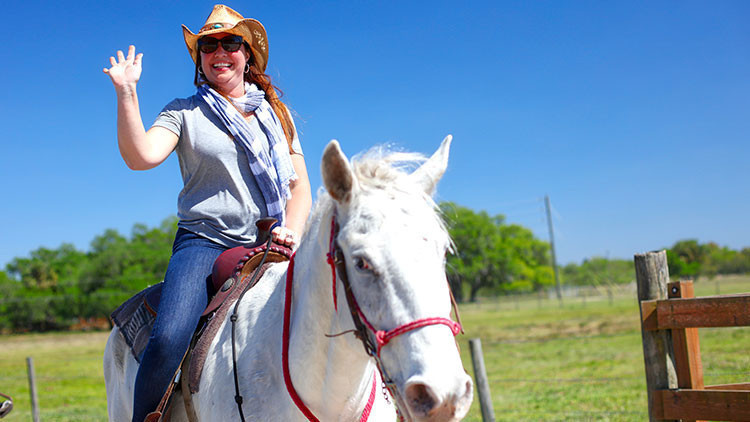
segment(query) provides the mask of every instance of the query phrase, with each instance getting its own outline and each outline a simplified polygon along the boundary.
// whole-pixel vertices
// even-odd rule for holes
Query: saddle
[[[236,301],[243,292],[253,287],[272,263],[288,261],[293,252],[290,248],[276,243],[267,243],[276,224],[276,219],[267,218],[257,221],[258,232],[257,241],[253,245],[236,247],[224,251],[215,261],[212,269],[211,282],[215,293],[203,313],[183,363],[169,389],[162,400],[165,408],[175,385],[179,380],[186,402],[190,395],[198,392],[203,367],[209,347],[231,308],[230,304]],[[115,310],[111,316],[114,323],[120,330],[134,357],[139,362],[147,344],[158,309],[163,283],[159,283],[138,293]],[[158,418],[146,420],[161,420],[166,418],[159,413]],[[263,266],[259,266],[265,255]],[[252,279],[254,285],[249,285]]]
[[[241,283],[257,269],[266,249],[266,244],[277,219],[271,218],[265,218],[255,222],[258,229],[258,235],[255,243],[249,246],[242,246],[229,249],[223,252],[214,262],[211,279],[214,294],[201,316],[207,317],[217,310],[232,292],[237,283]],[[277,243],[271,243],[265,262],[270,263],[288,261],[292,253],[291,249]],[[147,290],[144,300],[148,311],[155,317],[160,299],[162,283],[160,283]],[[261,278],[262,273],[256,277],[256,281]]]

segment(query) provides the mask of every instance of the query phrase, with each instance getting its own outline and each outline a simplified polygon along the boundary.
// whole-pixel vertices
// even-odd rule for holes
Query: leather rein
[[[331,221],[331,231],[327,261],[332,271],[332,290],[334,307],[337,312],[337,274],[342,283],[350,312],[355,328],[354,334],[362,343],[366,353],[374,359],[384,385],[389,391],[396,404],[397,413],[400,420],[404,419],[404,413],[401,409],[406,409],[404,400],[399,393],[395,383],[389,375],[381,359],[380,355],[382,348],[394,338],[410,331],[432,325],[447,325],[454,336],[462,331],[457,305],[451,293],[451,301],[459,323],[444,317],[431,317],[418,319],[401,325],[391,330],[378,330],[367,319],[358,304],[351,287],[348,277],[344,255],[337,241],[337,237],[339,228],[334,215]],[[289,325],[289,317],[291,305],[291,296],[294,262],[294,256],[292,256],[287,273],[286,299],[284,317],[284,331],[282,357],[284,368],[285,382],[290,395],[301,412],[311,421],[318,420],[301,400],[297,394],[291,382],[288,369]],[[370,399],[360,421],[364,421],[372,406],[374,396],[371,392]]]

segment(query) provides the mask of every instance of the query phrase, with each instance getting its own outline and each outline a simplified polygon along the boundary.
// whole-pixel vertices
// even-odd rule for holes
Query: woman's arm
[[[298,246],[299,241],[299,237],[304,230],[306,221],[309,214],[312,201],[310,184],[303,155],[297,154],[292,154],[291,157],[294,169],[298,177],[290,186],[292,197],[287,201],[286,208],[286,218],[285,227],[279,227],[273,230],[274,241],[293,247]]]
[[[128,167],[134,170],[145,170],[155,167],[165,160],[176,146],[178,141],[178,136],[165,128],[155,127],[146,132],[140,114],[136,86],[142,72],[142,53],[135,55],[135,47],[131,44],[126,58],[121,50],[117,52],[118,60],[110,56],[111,67],[103,70],[111,77],[117,96],[117,120],[118,142],[121,155]]]

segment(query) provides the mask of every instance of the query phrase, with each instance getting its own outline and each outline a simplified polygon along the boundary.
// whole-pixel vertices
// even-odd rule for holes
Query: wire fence
[[[612,304],[617,300],[630,299],[634,304],[638,303],[636,282],[622,284],[606,284],[581,286],[561,285],[559,299],[555,286],[532,293],[522,293],[480,297],[472,305],[481,308],[487,308],[515,310],[531,307],[544,308],[566,306],[585,306],[590,303],[605,302]],[[710,280],[700,280],[695,287],[701,289],[701,295],[718,295],[740,291],[750,291],[750,276],[744,275],[718,277]]]
[[[543,421],[582,420],[640,421],[647,417],[645,378],[639,329],[630,327],[609,332],[578,333],[537,337],[528,331],[536,326],[575,325],[582,320],[612,317],[601,313],[601,309],[615,308],[615,314],[625,307],[628,319],[638,320],[637,302],[634,284],[604,287],[565,287],[560,303],[554,289],[539,293],[480,299],[477,303],[462,305],[464,315],[477,321],[489,315],[514,318],[531,327],[491,321],[477,333],[482,337],[490,387],[495,405],[496,420],[539,420]],[[106,397],[102,372],[102,355],[107,332],[40,335],[0,336],[0,391],[14,396],[15,409],[4,421],[29,420],[31,415],[29,392],[23,361],[27,353],[35,356],[42,420],[79,421],[106,420]],[[739,332],[730,338],[709,332],[703,345],[709,353],[704,354],[705,377],[721,379],[750,379],[750,363],[745,352],[750,345],[750,334]],[[730,293],[750,286],[749,282],[721,279],[703,281],[701,287],[704,293]],[[477,412],[472,412],[466,421],[481,421]],[[542,309],[546,319],[536,319]],[[469,369],[472,365],[465,357],[464,366]],[[506,330],[501,338],[495,330]],[[548,315],[562,315],[558,321]],[[565,320],[575,314],[576,321]],[[466,328],[473,329],[470,321]]]

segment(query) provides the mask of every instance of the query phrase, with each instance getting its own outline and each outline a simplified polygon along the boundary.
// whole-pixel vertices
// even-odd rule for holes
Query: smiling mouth
[[[217,63],[212,65],[212,68],[217,69],[229,69],[233,66],[232,65],[231,63]]]

